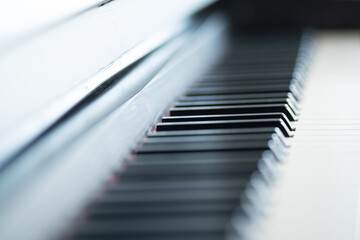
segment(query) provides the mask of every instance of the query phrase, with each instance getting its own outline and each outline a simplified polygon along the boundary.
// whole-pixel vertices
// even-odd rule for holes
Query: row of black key
[[[243,36],[239,39],[234,39],[232,50],[213,70],[209,72],[182,97],[178,101],[147,136],[134,152],[135,160],[129,160],[120,172],[120,180],[109,188],[104,196],[94,203],[88,210],[88,220],[77,229],[74,238],[79,239],[147,239],[168,239],[211,240],[224,239],[227,232],[234,229],[230,222],[231,218],[235,216],[251,217],[246,208],[242,207],[244,202],[251,203],[251,198],[246,195],[246,189],[253,188],[251,181],[255,178],[267,184],[272,178],[276,164],[284,158],[288,145],[287,138],[293,136],[294,128],[292,122],[297,120],[302,90],[304,84],[302,75],[305,71],[307,51],[306,45],[309,40],[302,34],[293,34]],[[299,51],[300,42],[304,47]]]

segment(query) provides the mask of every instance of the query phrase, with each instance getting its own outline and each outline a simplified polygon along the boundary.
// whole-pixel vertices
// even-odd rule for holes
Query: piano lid
[[[95,73],[102,73],[104,69],[112,68],[113,73],[119,71],[160,46],[180,32],[184,30],[187,17],[211,4],[214,0],[180,1],[167,1],[163,0],[149,1],[135,0],[137,1],[114,1],[105,5],[101,4],[94,6],[105,1],[93,1],[93,5],[89,3],[73,5],[66,2],[54,6],[62,5],[62,9],[45,9],[45,5],[34,5],[42,1],[32,2],[32,6],[28,10],[22,19],[21,23],[13,22],[14,15],[4,20],[14,23],[0,27],[0,50],[0,107],[1,111],[0,126],[0,160],[9,157],[25,145],[37,137],[87,95],[106,81],[103,76],[94,78]],[[2,11],[8,10],[14,12],[15,3],[9,3]],[[10,32],[9,26],[16,28]],[[11,39],[11,46],[7,44]]]

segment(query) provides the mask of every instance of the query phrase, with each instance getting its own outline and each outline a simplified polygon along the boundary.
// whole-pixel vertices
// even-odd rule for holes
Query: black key
[[[222,188],[220,189],[231,188],[237,188],[245,186],[248,181],[244,179],[221,178],[213,179],[209,178],[207,179],[197,179],[187,180],[185,179],[181,181],[175,181],[177,180],[172,181],[160,182],[156,181],[152,182],[151,181],[143,182],[136,182],[124,183],[120,182],[112,186],[108,191],[111,192],[126,192],[139,191],[152,193],[150,192],[154,191],[161,191],[189,189],[194,189],[192,190],[201,189],[217,189]]]
[[[222,129],[214,129],[196,130],[192,130],[172,131],[150,132],[147,135],[147,137],[169,137],[186,136],[190,136],[211,135],[233,135],[248,134],[269,133],[281,132],[279,128],[273,127],[267,127],[263,128],[248,128],[244,129],[244,128]]]
[[[287,84],[289,85],[293,83],[300,85],[299,81],[294,79],[279,79],[275,80],[271,79],[263,80],[264,79],[258,80],[230,79],[219,79],[219,81],[201,81],[196,84],[196,87],[212,87],[233,86],[250,86],[257,85],[257,86],[269,84],[269,83],[274,84]]]
[[[244,105],[226,106],[198,107],[176,108],[170,109],[170,116],[178,116],[201,115],[212,115],[233,114],[237,114],[260,113],[275,113],[280,112],[285,114],[292,122],[298,119],[291,109],[287,104],[267,104],[265,105]]]
[[[225,100],[236,100],[257,99],[265,99],[282,98],[286,98],[290,99],[293,103],[297,104],[297,101],[291,93],[285,92],[279,92],[275,93],[264,93],[256,94],[258,93],[246,94],[240,94],[212,95],[192,96],[184,96],[179,99],[179,101],[183,102],[196,101],[204,101]]]
[[[214,72],[230,69],[228,70],[232,69],[235,71],[238,69],[258,69],[256,68],[263,69],[272,69],[280,67],[280,68],[284,67],[291,68],[295,67],[296,63],[294,61],[284,62],[271,62],[254,63],[244,62],[241,64],[231,64],[230,59],[227,64],[225,63],[219,65],[208,72],[208,74],[214,73]]]
[[[160,153],[183,152],[193,152],[216,151],[227,151],[250,150],[264,150],[268,149],[268,139],[264,140],[256,140],[244,142],[243,141],[219,142],[206,142],[184,143],[175,143],[153,144],[144,144],[137,150],[137,154],[154,153]]]
[[[214,214],[230,214],[234,209],[237,205],[237,200],[232,203],[218,203],[214,202],[210,203],[204,203],[180,204],[182,203],[175,204],[141,205],[141,204],[134,206],[110,205],[112,206],[107,205],[103,206],[100,205],[90,210],[88,214],[92,219],[109,219],[132,218],[136,217],[139,218],[152,218],[155,216],[164,216],[168,215],[175,216],[181,216],[193,214],[193,215]]]
[[[128,205],[151,204],[153,203],[156,204],[178,202],[190,203],[207,202],[230,202],[239,201],[241,193],[243,189],[239,188],[237,189],[217,189],[209,190],[205,189],[193,190],[187,190],[175,191],[170,193],[166,192],[153,192],[150,194],[142,192],[122,194],[120,193],[116,193],[108,194],[102,198],[99,202],[101,204],[117,205],[120,204]],[[228,171],[222,171],[218,170],[218,173],[223,173],[223,174],[241,171],[241,169],[233,169],[235,170],[228,169]],[[242,172],[246,172],[246,170],[242,170]]]
[[[262,99],[232,100],[223,100],[203,101],[182,102],[175,103],[175,107],[190,107],[209,106],[221,106],[238,105],[265,104],[276,104],[281,103],[285,104],[289,102],[288,99],[278,98],[274,98],[272,99]]]
[[[267,134],[254,134],[232,135],[225,135],[195,136],[191,136],[169,137],[153,137],[144,139],[143,145],[144,144],[149,144],[170,143],[168,144],[175,143],[185,143],[206,142],[219,142],[238,141],[242,141],[251,140],[249,141],[258,140],[270,139],[273,133]]]
[[[219,159],[229,160],[246,161],[258,161],[262,156],[263,150],[257,150],[251,149],[253,150],[226,151],[210,152],[186,152],[176,153],[172,152],[166,153],[160,153],[144,154],[136,155],[136,162],[147,162],[152,161],[157,162],[161,161],[176,162],[182,162],[205,161],[203,162],[212,161],[216,161]]]
[[[270,135],[268,134],[261,134],[239,135],[222,135],[200,136],[191,136],[169,137],[161,137],[155,138],[157,137],[148,138],[144,140],[143,144],[160,144],[183,143],[197,143],[201,142],[205,143],[210,142],[231,142],[254,141],[259,141],[272,139],[276,139],[276,141],[280,141],[284,147],[290,147],[284,135],[280,136],[274,133]]]
[[[256,65],[281,64],[295,65],[297,60],[292,57],[286,56],[288,57],[282,56],[274,57],[270,59],[268,58],[247,58],[249,59],[236,58],[235,56],[232,58],[228,58],[223,61],[217,65],[218,66],[213,69],[216,71],[216,69],[225,67],[230,66],[235,67],[239,65],[243,67],[250,66],[250,67]]]
[[[226,148],[225,147],[216,149],[190,149],[187,144],[179,144],[176,146],[170,147],[166,150],[161,148],[161,146],[157,149],[150,146],[137,156],[141,159],[135,162],[130,162],[129,166],[140,166],[146,167],[151,165],[165,167],[165,166],[174,167],[180,166],[184,164],[190,164],[191,166],[195,166],[195,164],[211,164],[244,163],[257,161],[262,158],[262,154],[267,148],[271,150],[272,155],[277,159],[281,159],[286,152],[286,148],[290,145],[283,144],[278,138],[276,141],[270,142],[267,147],[257,146],[259,145],[252,146],[246,145],[248,146],[235,146],[231,145]],[[166,157],[172,157],[175,156],[175,158],[170,160],[166,159]],[[202,147],[201,145],[197,144],[198,148]],[[161,145],[166,147],[166,144]]]
[[[281,79],[285,78],[288,79],[292,79],[293,77],[293,73],[291,72],[282,72],[280,73],[261,73],[233,74],[228,74],[227,73],[226,78],[224,74],[213,74],[205,75],[202,79],[202,81],[218,81],[221,79],[244,79],[248,80],[259,79],[257,80],[266,79]]]
[[[193,88],[188,91],[187,95],[192,96],[197,95],[195,96],[202,95],[211,95],[230,94],[253,93],[260,93],[283,92],[291,92],[293,95],[297,100],[301,99],[300,94],[301,96],[301,90],[293,84],[289,86],[290,85],[284,84],[268,84],[270,85],[254,86],[229,87],[215,87]]]
[[[261,105],[270,104],[287,104],[297,116],[299,112],[298,110],[298,106],[293,104],[290,99],[262,99],[260,100],[256,99],[252,99],[250,100],[226,100],[204,101],[182,102],[180,102],[176,103],[174,107],[176,108],[187,107],[193,107],[214,106],[223,106],[244,105],[258,105],[263,104]]]
[[[81,228],[76,235],[78,239],[82,237],[90,238],[107,239],[110,237],[115,237],[112,239],[183,239],[199,239],[194,237],[200,236],[204,239],[221,239],[223,236],[223,230],[228,221],[228,216],[208,215],[210,216],[193,216],[178,218],[166,217],[168,218],[140,219],[130,219],[113,221],[109,220],[104,220],[100,221],[92,220],[88,221],[86,225]]]
[[[176,116],[164,117],[162,118],[162,122],[179,122],[200,121],[207,121],[228,120],[236,120],[257,119],[266,119],[277,118],[282,119],[289,129],[293,131],[295,130],[295,126],[294,128],[291,123],[284,113],[254,113],[252,114],[234,114],[212,115],[206,115],[184,116]]]
[[[283,72],[292,72],[294,71],[294,67],[293,66],[289,67],[283,66],[276,66],[278,67],[268,68],[236,68],[232,67],[230,68],[222,67],[221,69],[217,69],[217,71],[213,71],[210,73],[218,75],[219,74],[225,74],[223,75],[230,74],[245,74],[262,73],[264,74],[278,72],[282,73]]]
[[[135,182],[130,182],[126,183],[120,182],[116,184],[111,186],[108,191],[111,192],[122,192],[141,191],[145,192],[160,191],[174,190],[189,189],[208,189],[212,188],[216,189],[221,188],[236,188],[244,186],[248,182],[246,179],[230,178],[219,178],[213,179],[210,178],[206,179],[185,179],[181,181],[176,180],[172,181],[158,182],[160,181]],[[258,161],[256,160],[247,160],[250,161]],[[136,165],[136,162],[132,163]]]

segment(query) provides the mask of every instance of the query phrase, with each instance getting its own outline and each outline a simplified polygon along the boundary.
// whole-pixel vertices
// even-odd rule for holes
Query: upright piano
[[[7,4],[0,11],[3,17],[0,40],[1,115],[0,128],[0,240],[82,239],[87,240],[168,240],[302,239],[360,239],[360,95],[360,3],[356,1],[315,1],[311,2],[203,0],[173,1],[158,0],[110,1],[97,0],[74,3],[39,3],[34,0]]]

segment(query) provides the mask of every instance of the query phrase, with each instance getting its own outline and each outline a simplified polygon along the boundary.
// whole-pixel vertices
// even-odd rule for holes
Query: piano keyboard
[[[292,33],[244,34],[233,37],[230,51],[223,59],[188,90],[146,136],[116,175],[118,180],[110,185],[103,195],[89,206],[85,214],[87,218],[78,225],[71,234],[71,239],[192,239],[220,239],[243,236],[245,232],[240,224],[233,224],[251,219],[255,212],[262,211],[256,203],[258,199],[252,193],[257,192],[259,185],[266,185],[273,180],[274,169],[279,162],[284,161],[289,145],[288,141],[294,134],[294,122],[298,119],[307,63],[311,52],[312,34],[310,30],[302,33]]]

